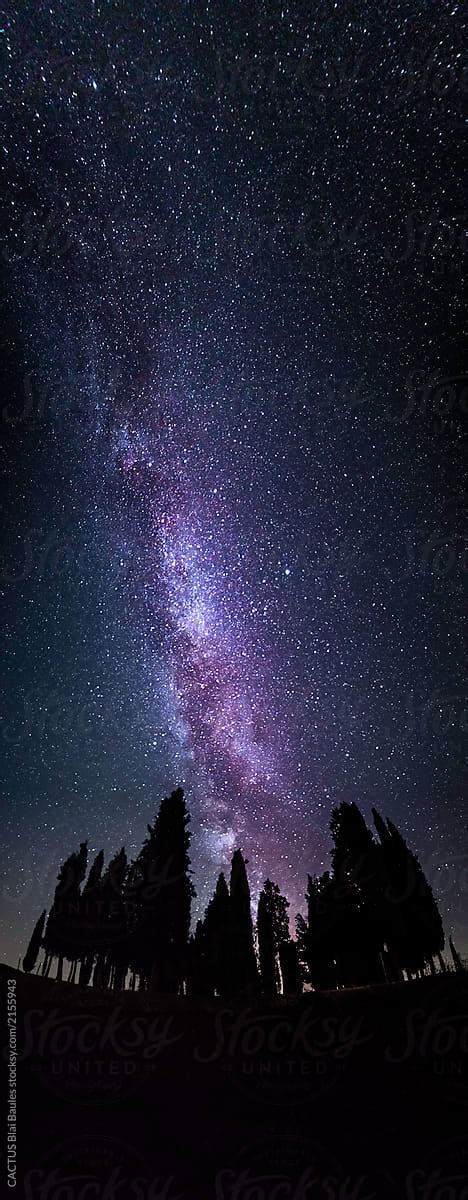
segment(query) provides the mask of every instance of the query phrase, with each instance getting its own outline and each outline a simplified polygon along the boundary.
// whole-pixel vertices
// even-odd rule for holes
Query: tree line
[[[39,970],[47,977],[56,963],[56,979],[63,980],[65,960],[69,965],[67,979],[82,986],[118,990],[130,987],[160,993],[215,997],[297,994],[306,986],[322,990],[397,981],[447,968],[443,957],[444,931],[437,903],[419,861],[393,823],[373,809],[374,835],[355,803],[343,803],[333,810],[329,827],[332,837],[331,870],[308,878],[305,916],[297,915],[295,937],[291,936],[288,901],[275,882],[267,879],[260,893],[254,926],[246,861],[240,848],[233,853],[228,881],[221,871],[204,915],[191,933],[191,909],[195,894],[190,863],[190,818],[181,787],[163,800],[138,855],[130,864],[123,846],[104,869],[104,854],[101,850],[88,869],[88,849],[86,841],[61,866],[51,908],[40,915],[24,957],[23,971]],[[463,966],[450,938],[450,948],[455,970]]]

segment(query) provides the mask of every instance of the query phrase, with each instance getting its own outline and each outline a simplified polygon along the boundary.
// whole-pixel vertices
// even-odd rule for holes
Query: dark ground
[[[452,974],[385,988],[305,995],[295,1001],[279,999],[273,1004],[224,1003],[93,992],[0,967],[4,996],[8,979],[16,979],[18,1047],[18,1195],[41,1200],[174,1200],[178,1197],[209,1200],[334,1200],[366,1200],[405,1197],[409,1200],[468,1200],[468,976]]]

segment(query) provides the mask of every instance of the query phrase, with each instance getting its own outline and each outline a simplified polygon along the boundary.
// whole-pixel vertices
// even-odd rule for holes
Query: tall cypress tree
[[[108,939],[107,945],[108,953],[108,961],[114,990],[121,990],[125,985],[125,981],[130,963],[129,911],[126,899],[126,883],[128,870],[127,855],[123,846],[109,865],[109,870],[106,876],[104,889],[106,906]]]
[[[74,853],[63,863],[58,875],[58,883],[55,891],[54,898],[45,929],[43,942],[46,953],[43,970],[43,974],[49,975],[51,962],[54,957],[58,959],[57,979],[61,980],[64,956],[72,961],[75,956],[75,932],[80,900],[80,887],[86,873],[88,847],[86,842],[82,842],[78,852]]]
[[[384,894],[385,935],[387,944],[402,968],[410,974],[422,973],[427,963],[433,968],[433,957],[440,954],[444,947],[444,935],[441,917],[435,898],[416,854],[410,850],[404,838],[391,820],[387,819],[384,833],[381,825],[376,822],[380,840],[380,854],[385,885]]]
[[[269,892],[267,888],[268,880],[260,894],[257,913],[257,933],[259,964],[262,992],[267,995],[275,995],[279,990],[279,978],[276,941],[274,931],[273,916]]]
[[[283,984],[283,992],[287,995],[294,995],[302,992],[303,988],[303,974],[300,962],[297,943],[290,937],[287,940],[282,942],[279,947],[279,960],[281,973]]]
[[[308,980],[315,990],[335,988],[342,981],[340,973],[340,954],[344,936],[342,902],[336,894],[337,890],[329,872],[325,872],[321,877],[308,876],[308,884],[305,897],[307,906],[307,917],[298,916],[296,924],[298,953],[300,961],[306,969]]]
[[[96,912],[96,961],[93,979],[93,987],[109,987],[113,973],[123,970],[123,962],[130,962],[130,939],[124,890],[127,876],[127,858],[124,846],[110,861],[99,883],[94,907]]]
[[[195,893],[190,876],[190,835],[188,829],[190,818],[186,807],[183,790],[179,788],[161,802],[159,811],[152,826],[148,826],[148,836],[130,872],[130,883],[135,911],[132,934],[132,964],[138,972],[143,983],[151,981],[153,989],[161,992],[176,993],[180,990],[186,973],[190,923],[191,899]]]
[[[290,941],[288,918],[288,901],[282,896],[278,885],[267,879],[260,894],[257,917],[257,936],[261,982],[263,992],[268,995],[277,994],[280,988],[280,955],[283,954],[283,965],[289,963],[292,970],[292,952],[285,949]]]
[[[384,981],[384,972],[382,959],[383,937],[381,906],[379,900],[379,860],[375,842],[357,805],[345,802],[332,811],[330,825],[333,841],[332,857],[336,932],[339,943],[337,947],[341,979],[344,984],[365,984]]]
[[[76,946],[76,955],[80,962],[79,986],[87,986],[91,978],[94,963],[99,944],[99,906],[101,895],[101,882],[104,860],[104,853],[102,849],[96,857],[90,868],[87,879],[82,891],[79,907]]]
[[[187,987],[189,995],[200,996],[209,996],[213,994],[212,983],[208,967],[207,942],[205,924],[200,918],[197,922],[194,934],[189,938],[188,955]]]
[[[231,992],[231,956],[230,947],[231,903],[229,891],[224,874],[221,872],[218,877],[214,894],[207,907],[204,923],[206,969],[210,990],[220,996],[228,996]]]
[[[240,848],[234,852],[231,863],[230,888],[230,940],[232,955],[232,994],[237,995],[251,995],[258,990],[258,975],[254,944],[249,885],[246,870],[246,864]]]
[[[44,927],[47,914],[47,910],[44,910],[36,923],[26,952],[23,961],[23,971],[28,973],[33,971],[37,961],[42,942]]]
[[[297,913],[295,922],[296,930],[296,944],[302,979],[306,983],[311,983],[309,956],[309,948],[308,943],[309,939],[308,932],[308,925],[307,921],[301,913]]]

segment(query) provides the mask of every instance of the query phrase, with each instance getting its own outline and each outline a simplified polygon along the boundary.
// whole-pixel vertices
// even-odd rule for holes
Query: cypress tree
[[[308,980],[316,990],[335,988],[341,980],[340,971],[340,959],[343,937],[343,923],[342,908],[338,903],[337,891],[328,871],[320,877],[308,876],[308,884],[305,897],[307,906],[307,918],[298,916],[296,924],[299,960],[306,969]]]
[[[80,986],[87,986],[91,978],[95,958],[99,943],[99,912],[100,888],[104,859],[104,853],[101,849],[90,868],[87,879],[82,892],[79,905],[76,953],[80,961],[80,967],[79,982]]]
[[[375,842],[357,805],[344,803],[333,810],[330,825],[334,844],[332,851],[332,873],[335,908],[338,957],[342,984],[367,984],[382,981],[384,977],[382,959],[383,935],[379,877],[379,859]]]
[[[253,995],[258,988],[258,975],[253,936],[253,927],[250,902],[250,893],[246,870],[246,863],[240,849],[234,852],[231,863],[230,888],[230,936],[232,971],[232,995]]]
[[[228,887],[223,871],[218,877],[214,894],[207,907],[204,923],[206,972],[210,990],[220,996],[228,996],[231,992],[231,956],[230,947],[231,901]]]
[[[287,995],[294,995],[303,991],[303,974],[300,963],[297,945],[290,936],[287,940],[282,942],[279,947],[279,961],[283,984],[283,992]]]
[[[188,829],[190,818],[186,807],[183,790],[179,788],[161,802],[159,811],[152,826],[148,826],[148,836],[130,872],[130,889],[134,900],[135,914],[132,932],[132,962],[144,984],[150,981],[154,990],[171,993],[179,992],[186,974],[190,924],[191,899],[195,893],[190,877],[190,835]]]
[[[127,858],[124,846],[110,861],[104,874],[99,882],[94,904],[96,915],[96,961],[93,979],[93,987],[108,987],[113,974],[117,969],[121,974],[123,960],[127,963],[130,959],[129,931],[124,893],[125,882],[127,877]]]
[[[86,873],[87,859],[87,841],[80,845],[79,851],[74,853],[63,863],[58,875],[58,883],[55,890],[54,899],[46,925],[43,942],[46,953],[43,970],[44,974],[48,975],[52,959],[56,957],[58,961],[57,979],[61,980],[64,956],[72,961],[75,956],[75,936],[77,915],[79,910],[80,888]]]
[[[294,952],[288,947],[291,942],[289,931],[288,912],[289,903],[281,893],[278,885],[267,879],[259,898],[257,921],[257,934],[261,982],[264,993],[270,995],[277,994],[280,989],[281,954],[289,976],[293,966]],[[286,985],[283,977],[283,987],[286,992]]]
[[[386,823],[386,833],[381,843],[380,851],[385,882],[384,898],[385,902],[386,940],[402,968],[410,974],[422,973],[426,964],[443,950],[445,941],[442,922],[436,901],[416,854],[410,850],[404,838],[389,818]]]
[[[274,932],[273,916],[269,902],[269,896],[265,885],[260,894],[257,915],[257,932],[259,963],[262,991],[267,995],[275,995],[279,990],[279,977],[277,959],[277,950]]]
[[[198,920],[196,926],[194,934],[189,938],[187,982],[189,995],[206,996],[212,995],[212,988],[207,960],[207,943],[205,925],[203,920]]]
[[[106,909],[108,962],[112,977],[113,988],[120,991],[124,986],[130,962],[129,914],[126,898],[126,883],[128,868],[127,858],[125,847],[122,847],[109,864],[109,871],[104,881],[104,893]]]
[[[41,947],[47,910],[44,910],[36,923],[26,952],[23,961],[23,971],[28,973],[33,971],[36,964],[39,952]]]

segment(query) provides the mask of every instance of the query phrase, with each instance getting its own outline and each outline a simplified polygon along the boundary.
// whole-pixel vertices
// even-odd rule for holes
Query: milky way
[[[1,582],[6,611],[5,793],[6,947],[11,960],[19,953],[38,910],[48,904],[59,864],[83,836],[107,854],[124,843],[134,855],[163,794],[183,782],[192,816],[192,859],[200,909],[237,844],[245,849],[254,895],[267,873],[279,882],[298,911],[308,874],[327,867],[332,804],[355,798],[368,816],[373,803],[397,823],[419,853],[457,940],[468,908],[466,864],[456,838],[464,813],[461,776],[466,740],[466,691],[460,680],[465,572],[461,462],[466,436],[466,375],[456,347],[461,301],[463,198],[453,164],[461,129],[462,71],[459,4],[344,5],[208,3],[125,6],[51,2],[14,8],[2,23],[7,118],[0,155],[7,200],[3,225],[5,363],[2,418],[7,499]]]

